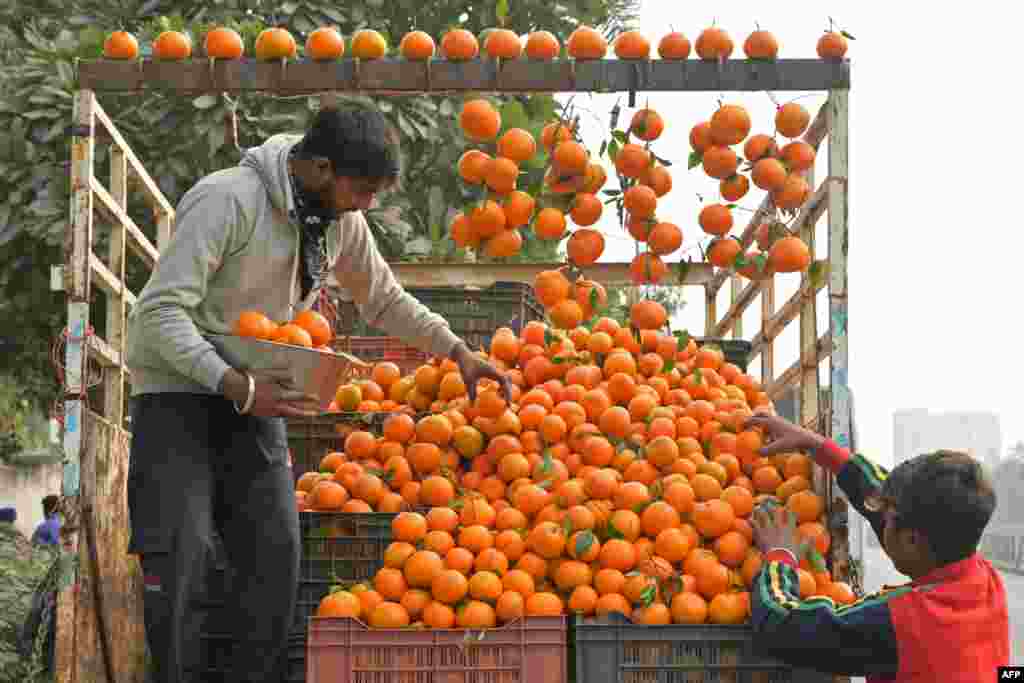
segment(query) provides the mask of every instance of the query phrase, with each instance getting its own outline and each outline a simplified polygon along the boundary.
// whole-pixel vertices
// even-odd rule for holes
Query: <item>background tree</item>
[[[106,33],[120,26],[135,33],[147,55],[153,36],[169,28],[188,31],[199,57],[204,33],[214,25],[233,26],[244,36],[250,56],[257,32],[270,25],[287,26],[301,46],[309,32],[322,25],[335,25],[346,37],[364,26],[380,31],[393,47],[407,30],[421,29],[438,39],[450,27],[460,26],[477,33],[501,23],[522,34],[540,28],[554,32],[562,41],[581,23],[602,27],[610,37],[635,20],[639,0],[490,1],[450,0],[366,0],[342,5],[328,0],[212,0],[43,0],[0,3],[0,62],[4,75],[0,106],[0,318],[16,322],[0,333],[0,374],[12,375],[35,405],[48,408],[56,391],[49,354],[50,344],[64,325],[63,295],[49,291],[49,267],[62,261],[60,247],[67,229],[69,136],[77,60],[99,57]],[[104,94],[100,101],[172,204],[203,174],[238,163],[240,153],[229,131],[231,113],[238,115],[240,147],[253,146],[274,133],[303,130],[318,101],[312,97],[285,98],[262,94],[185,98],[147,91],[142,94]],[[447,219],[471,197],[458,183],[454,167],[465,142],[456,122],[461,97],[412,96],[380,99],[379,105],[401,133],[407,163],[401,189],[391,193],[367,216],[380,246],[388,259],[460,259],[462,255],[447,236]],[[551,95],[497,98],[506,125],[527,128],[536,134],[554,116],[558,105]],[[137,193],[129,198],[129,214],[151,238],[156,234],[151,215]],[[553,258],[558,245],[540,243],[528,236],[520,260]],[[130,286],[135,292],[145,283],[145,270],[130,257],[126,266]],[[104,178],[108,172],[105,149],[97,147],[97,173]],[[94,248],[101,256],[107,235],[99,224]],[[103,320],[102,297],[97,296],[93,310],[94,319]]]

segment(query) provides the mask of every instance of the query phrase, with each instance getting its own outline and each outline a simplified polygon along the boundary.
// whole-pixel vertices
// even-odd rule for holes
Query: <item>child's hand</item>
[[[760,449],[759,454],[766,457],[782,452],[795,451],[813,451],[823,446],[825,441],[823,437],[811,431],[790,422],[781,417],[770,415],[753,415],[746,421],[745,428],[749,429],[758,427],[764,430],[772,442]]]
[[[755,507],[751,517],[751,525],[753,530],[755,542],[762,553],[767,553],[772,550],[781,549],[787,550],[792,553],[798,562],[804,557],[810,546],[809,542],[801,538],[797,530],[797,519],[796,514],[781,505],[775,504],[766,505],[762,504]]]

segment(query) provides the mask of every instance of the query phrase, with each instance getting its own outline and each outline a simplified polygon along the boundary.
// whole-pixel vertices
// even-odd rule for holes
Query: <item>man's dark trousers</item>
[[[288,464],[285,420],[238,415],[230,401],[218,396],[177,393],[155,393],[133,397],[128,502],[131,521],[130,553],[139,554],[145,579],[145,625],[152,661],[152,683],[183,683],[199,679],[199,634],[204,617],[197,604],[203,597],[207,561],[213,554],[215,534],[221,537],[234,578],[227,608],[233,615],[235,643],[230,681],[234,683],[280,682],[282,655],[293,619],[300,550],[298,518],[292,473]]]

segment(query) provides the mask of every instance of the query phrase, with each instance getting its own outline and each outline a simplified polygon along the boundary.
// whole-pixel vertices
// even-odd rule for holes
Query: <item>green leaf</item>
[[[507,18],[509,10],[509,0],[499,0],[496,4],[496,16],[500,23],[504,23]]]
[[[857,40],[851,34],[844,30],[842,30],[838,33],[844,37],[850,40]]]
[[[651,605],[655,599],[656,595],[656,586],[652,585],[648,585],[641,594],[640,599],[640,603],[643,607],[647,607]]]
[[[611,133],[613,139],[618,142],[622,144],[626,144],[628,140],[628,136],[626,132],[619,130],[613,130]]]
[[[573,525],[571,521],[567,515],[563,520],[562,529],[567,538],[569,536],[573,533]]]
[[[702,153],[698,151],[694,150],[690,154],[688,158],[688,170],[691,170],[702,164]]]
[[[821,287],[830,275],[830,267],[827,260],[820,259],[813,262],[808,270],[808,277],[811,283],[812,287],[817,288]]]
[[[584,556],[593,546],[596,541],[596,539],[592,531],[587,530],[578,534],[575,546],[575,555],[578,557]]]
[[[699,384],[703,381],[701,369],[700,367],[695,367],[692,374],[694,377],[696,382]]]
[[[658,156],[652,154],[652,158],[658,162],[661,165],[667,168],[672,166],[674,164],[671,161]]]
[[[684,351],[689,344],[690,340],[690,334],[686,329],[675,332],[674,335],[677,339],[677,349],[680,351]]]
[[[619,189],[610,188],[612,189],[608,189],[602,190],[603,194],[612,197],[616,197],[622,195],[622,191]]]
[[[681,260],[677,265],[677,280],[679,284],[685,284],[687,275],[689,271],[690,266],[690,262]]]
[[[609,159],[614,162],[616,159],[620,149],[620,143],[614,139],[609,142],[607,152]]]
[[[670,359],[664,364],[662,372],[669,373],[676,368],[676,363],[675,359]]]

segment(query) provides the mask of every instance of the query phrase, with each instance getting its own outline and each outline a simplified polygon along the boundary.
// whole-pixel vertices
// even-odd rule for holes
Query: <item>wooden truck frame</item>
[[[140,575],[136,559],[127,555],[128,527],[126,497],[129,434],[125,418],[127,369],[123,360],[126,316],[136,297],[124,282],[127,249],[152,270],[173,231],[175,211],[97,100],[97,93],[157,89],[182,96],[259,91],[286,96],[354,92],[374,95],[479,92],[627,92],[632,102],[636,92],[825,91],[829,97],[803,138],[817,149],[827,139],[828,175],[818,184],[808,171],[812,193],[792,225],[816,255],[815,226],[827,214],[827,265],[824,274],[803,273],[797,292],[777,307],[774,279],[744,282],[739,276],[698,262],[688,267],[684,284],[706,289],[706,336],[743,336],[743,315],[760,296],[760,325],[752,339],[753,355],[761,358],[763,384],[773,400],[798,390],[799,420],[851,446],[847,311],[849,61],[788,58],[772,62],[628,61],[405,62],[401,60],[261,63],[252,60],[161,62],[146,59],[135,62],[87,61],[79,64],[71,147],[71,204],[63,267],[56,269],[54,287],[66,291],[68,322],[64,335],[63,493],[66,519],[57,610],[56,682],[142,681],[146,669]],[[531,282],[535,273],[554,264],[409,264],[395,264],[396,275],[408,286],[487,285],[499,279]],[[829,558],[836,576],[859,584],[850,550],[859,546],[860,525],[850,525],[847,501],[819,468],[814,489],[827,493],[829,523],[834,539]],[[799,318],[799,358],[779,375],[775,373],[775,342],[784,329]],[[126,211],[130,185],[140,188],[153,212],[156,245]],[[627,263],[604,263],[583,269],[587,277],[609,284],[628,284]],[[98,217],[111,224],[109,251],[104,260],[92,250]],[[741,235],[744,248],[751,244],[756,227],[774,208],[766,197]],[[106,186],[95,173],[96,145],[109,146],[110,176]],[[89,314],[94,285],[107,297],[106,321],[94,321]],[[90,368],[100,368],[104,405],[89,405]],[[818,325],[819,291],[827,290],[828,325]],[[727,279],[730,285],[728,309],[719,316],[718,298]],[[820,384],[819,365],[830,357],[829,381],[824,391]]]

